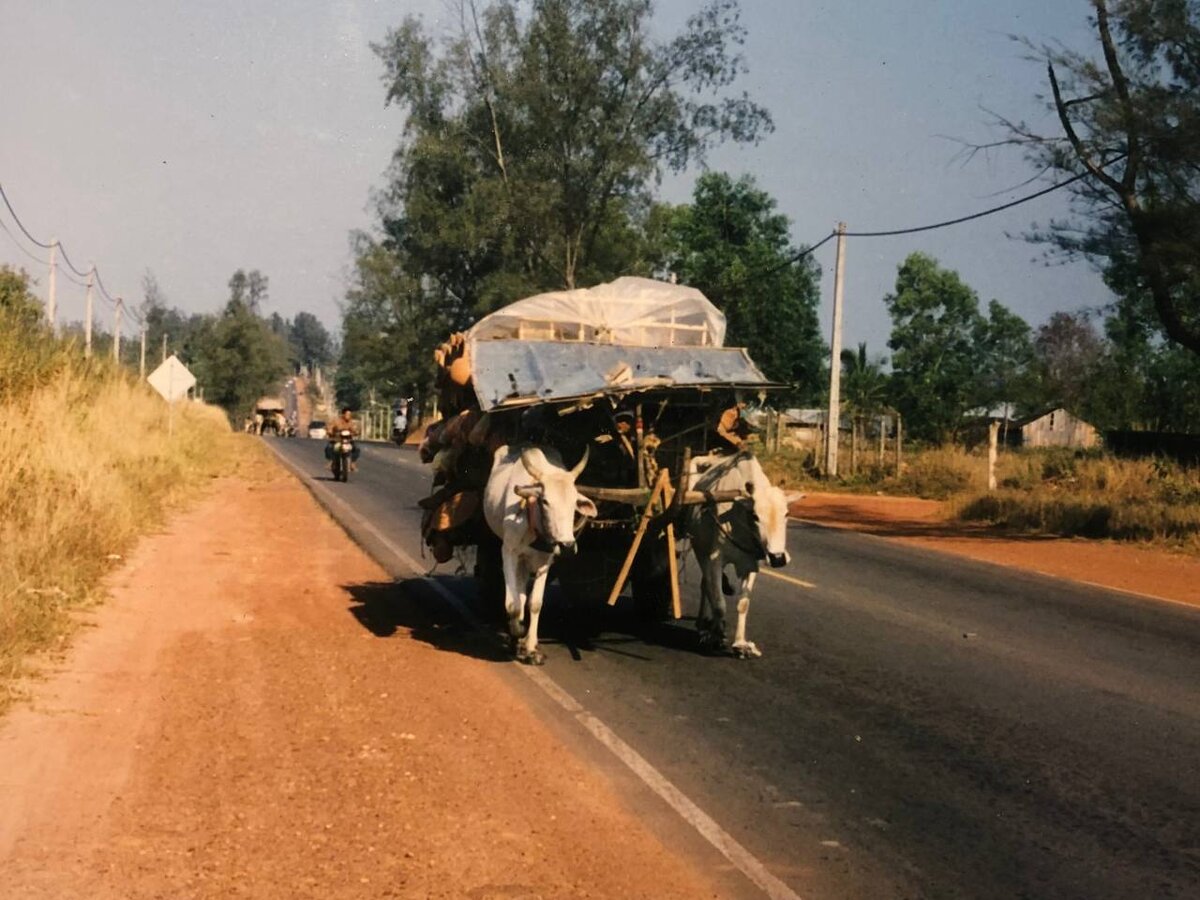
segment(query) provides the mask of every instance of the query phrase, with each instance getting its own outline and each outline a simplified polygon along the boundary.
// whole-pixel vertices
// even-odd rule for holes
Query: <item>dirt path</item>
[[[443,652],[413,636],[432,626],[417,608],[389,611],[406,625],[381,638],[350,613],[373,590],[376,604],[403,603],[383,572],[355,547],[291,477],[277,475],[263,482],[224,481],[199,506],[174,520],[168,532],[145,539],[113,584],[113,595],[57,673],[35,687],[34,701],[0,723],[0,895],[6,898],[309,897],[318,898],[429,897],[700,897],[716,895],[714,884],[660,842],[619,799],[607,777],[568,750],[508,685],[497,664],[471,655]]]
[[[789,510],[794,517],[836,527],[843,527],[988,562],[1194,605],[1200,605],[1200,558],[1122,542],[1046,537],[1004,537],[989,529],[948,520],[945,504],[938,501],[865,495],[811,493]]]

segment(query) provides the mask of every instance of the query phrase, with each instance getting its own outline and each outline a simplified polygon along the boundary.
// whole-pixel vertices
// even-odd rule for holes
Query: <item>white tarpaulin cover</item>
[[[501,339],[541,340],[653,347],[662,346],[721,347],[725,336],[725,317],[702,293],[694,288],[638,277],[627,276],[591,288],[545,293],[515,302],[483,318],[466,334],[471,343]]]

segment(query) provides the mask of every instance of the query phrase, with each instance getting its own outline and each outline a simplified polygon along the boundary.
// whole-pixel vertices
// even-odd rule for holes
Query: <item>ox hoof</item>
[[[700,652],[706,655],[725,655],[729,650],[729,646],[723,636],[715,633],[708,632],[706,633],[701,633],[699,639],[699,646]]]
[[[734,656],[740,659],[748,659],[761,657],[762,653],[753,642],[747,641],[733,644],[732,649]]]
[[[529,651],[522,649],[517,652],[517,660],[527,665],[540,666],[545,663],[545,656],[540,650],[536,649]]]

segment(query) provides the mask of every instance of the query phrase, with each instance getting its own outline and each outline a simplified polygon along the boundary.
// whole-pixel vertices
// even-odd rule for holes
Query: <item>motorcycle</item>
[[[347,482],[355,446],[352,432],[344,429],[338,432],[331,446],[332,451],[331,458],[331,470],[335,481]]]

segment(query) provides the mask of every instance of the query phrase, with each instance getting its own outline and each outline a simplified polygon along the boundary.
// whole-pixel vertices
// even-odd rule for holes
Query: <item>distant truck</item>
[[[287,422],[284,403],[281,397],[261,397],[256,401],[254,418],[256,433],[261,434],[269,433],[281,435],[286,433]]]

